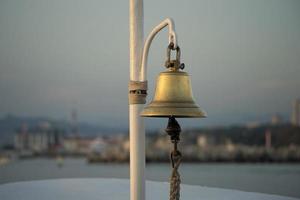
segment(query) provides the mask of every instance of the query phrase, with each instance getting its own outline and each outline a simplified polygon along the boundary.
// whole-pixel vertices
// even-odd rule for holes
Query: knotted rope
[[[181,181],[179,172],[178,171],[179,166],[181,162],[182,157],[181,153],[177,149],[177,145],[180,139],[180,136],[181,128],[179,124],[173,116],[169,118],[168,124],[166,130],[166,131],[170,137],[171,141],[173,144],[173,150],[170,155],[170,159],[172,164],[172,171],[170,179],[170,200],[179,200],[180,198],[180,185]]]
[[[181,159],[182,157],[180,152],[174,149],[171,153],[172,168],[173,168],[172,171],[170,179],[170,200],[179,200],[180,198],[180,185],[181,181],[179,172],[178,171],[179,166],[181,162]]]

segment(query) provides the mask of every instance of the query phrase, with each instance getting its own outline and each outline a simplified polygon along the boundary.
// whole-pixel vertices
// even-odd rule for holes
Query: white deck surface
[[[110,179],[97,178],[93,179],[59,179],[36,181],[19,182],[0,185],[0,200],[129,200],[129,180],[125,179]],[[201,199],[206,200],[295,200],[298,198],[293,198],[274,195],[239,191],[235,190],[222,189],[187,185],[182,185],[181,190],[181,200],[197,200]],[[147,192],[146,196],[147,200],[152,199],[168,199],[169,188],[169,184],[160,182],[147,181],[146,188],[147,188]]]

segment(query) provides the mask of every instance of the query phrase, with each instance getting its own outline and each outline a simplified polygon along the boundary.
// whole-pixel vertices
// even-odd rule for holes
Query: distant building
[[[165,135],[166,136],[157,138],[155,142],[154,143],[154,148],[158,150],[165,151],[169,150],[170,146],[170,141],[169,137]]]
[[[270,130],[267,130],[265,133],[265,148],[267,149],[271,149],[272,145],[272,135]]]
[[[227,138],[225,142],[225,148],[228,152],[232,152],[236,150],[236,146],[235,145],[232,141],[231,139]]]
[[[94,142],[96,138],[92,137],[83,137],[75,136],[72,136],[64,138],[63,143],[63,147],[66,153],[77,154],[86,154],[90,152],[91,148],[91,146]]]
[[[282,124],[282,120],[283,121],[281,116],[278,114],[274,114],[273,116],[272,114],[271,120],[271,124],[274,125],[278,125]]]
[[[295,126],[300,126],[300,99],[297,99],[293,102],[292,109],[291,124]]]
[[[55,128],[51,127],[50,123],[46,122],[42,122],[39,126],[32,128],[28,128],[27,124],[23,124],[17,132],[14,137],[14,143],[15,149],[19,151],[19,152],[23,152],[27,151],[35,153],[43,153],[52,150],[56,149],[61,143],[62,141],[62,132]]]
[[[104,139],[100,137],[99,137],[95,139],[91,142],[89,149],[90,152],[93,153],[102,153],[107,148],[107,144],[105,140],[104,142]]]
[[[77,110],[75,109],[73,109],[71,113],[71,134],[74,136],[79,136],[80,134],[79,135],[78,121],[78,117]]]
[[[256,128],[260,126],[261,124],[261,123],[257,121],[252,121],[254,122],[250,122],[246,123],[246,127],[250,129]]]
[[[199,135],[197,138],[197,145],[201,148],[205,148],[206,147],[208,142],[207,141],[207,137],[204,135]]]
[[[211,136],[209,136],[205,134],[201,134],[197,136],[197,138],[196,143],[198,147],[202,148],[206,148],[210,146],[212,146],[216,144],[215,138]]]

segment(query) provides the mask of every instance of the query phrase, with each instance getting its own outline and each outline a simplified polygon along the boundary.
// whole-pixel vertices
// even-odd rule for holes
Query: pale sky
[[[9,113],[24,116],[44,116],[62,119],[68,119],[73,108],[78,110],[80,120],[106,126],[113,126],[127,127],[128,115],[127,87],[129,76],[129,1],[95,0],[0,0],[0,116]],[[144,17],[145,37],[152,28],[165,18],[170,16],[174,19],[182,54],[182,60],[186,65],[185,69],[191,76],[194,96],[198,104],[207,112],[209,117],[204,120],[184,120],[188,126],[223,125],[253,121],[268,117],[275,113],[281,113],[286,119],[290,114],[292,100],[300,96],[300,0],[192,0],[188,1],[176,0],[144,0]],[[151,100],[157,74],[164,70],[165,51],[168,44],[167,31],[165,30],[154,40],[149,56],[149,69],[148,76],[150,91],[148,101]],[[161,126],[159,120],[148,119],[146,126]]]

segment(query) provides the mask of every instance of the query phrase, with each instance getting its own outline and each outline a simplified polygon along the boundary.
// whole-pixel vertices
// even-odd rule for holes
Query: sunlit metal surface
[[[206,116],[205,112],[195,103],[194,98],[192,92],[190,80],[189,75],[185,72],[177,70],[171,70],[160,73],[157,79],[155,94],[153,99],[151,103],[142,111],[141,115],[145,117],[170,117],[170,116],[186,118],[200,118]]]

